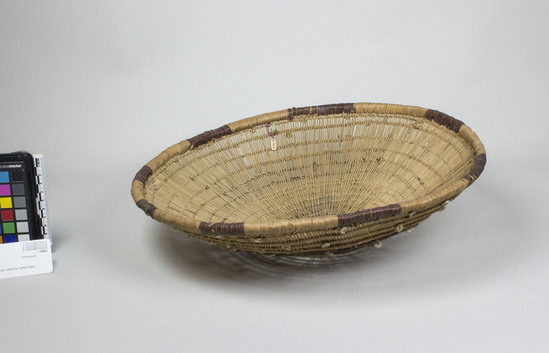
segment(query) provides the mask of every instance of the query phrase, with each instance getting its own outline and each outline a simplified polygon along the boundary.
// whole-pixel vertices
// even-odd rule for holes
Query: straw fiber
[[[181,142],[169,148],[147,164],[137,173],[132,185],[132,194],[137,205],[153,218],[210,242],[230,249],[272,254],[328,255],[347,251],[366,245],[379,245],[379,240],[412,229],[434,212],[443,209],[445,204],[457,196],[481,174],[487,160],[484,147],[474,132],[460,121],[440,112],[417,107],[383,104],[357,103],[294,108],[261,115],[228,124]]]

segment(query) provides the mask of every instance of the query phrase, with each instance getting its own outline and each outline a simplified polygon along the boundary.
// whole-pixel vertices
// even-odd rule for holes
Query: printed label
[[[53,265],[51,249],[51,243],[49,239],[41,239],[39,240],[3,244],[0,247],[0,278],[6,278],[50,273],[53,273]]]

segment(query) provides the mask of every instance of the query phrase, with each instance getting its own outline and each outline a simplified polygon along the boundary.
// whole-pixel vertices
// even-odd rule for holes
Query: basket
[[[145,165],[136,175],[132,184],[132,195],[138,207],[154,219],[212,243],[229,249],[268,254],[303,255],[329,255],[345,252],[365,246],[379,246],[382,239],[412,229],[434,212],[440,210],[479,177],[486,162],[485,149],[476,134],[462,122],[438,111],[418,107],[387,104],[355,103],[292,108],[256,116],[228,124],[173,145]]]

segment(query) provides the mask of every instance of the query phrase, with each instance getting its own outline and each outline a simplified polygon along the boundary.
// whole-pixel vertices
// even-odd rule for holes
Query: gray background
[[[547,352],[549,317],[547,202],[549,77],[547,2],[541,1],[380,1],[190,1],[0,1],[0,149],[4,152],[22,149],[45,154],[54,249],[55,274],[0,280],[1,351],[31,352],[164,351],[278,352],[282,351],[471,352]],[[166,147],[199,133],[245,117],[295,106],[364,101],[417,105],[440,110],[466,122],[484,141],[489,159],[484,175],[443,212],[434,215],[414,232],[385,241],[383,249],[368,249],[342,258],[306,262],[293,258],[272,259],[227,252],[192,239],[150,219],[134,206],[129,187],[136,170]]]

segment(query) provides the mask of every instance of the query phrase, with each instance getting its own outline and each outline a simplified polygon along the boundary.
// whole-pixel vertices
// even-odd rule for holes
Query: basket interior
[[[145,195],[156,207],[187,218],[205,222],[242,222],[305,218],[340,214],[412,200],[448,186],[466,174],[473,164],[473,149],[459,135],[434,122],[412,116],[368,113],[346,113],[323,116],[300,116],[290,120],[282,120],[275,123],[277,150],[271,150],[271,139],[264,125],[236,132],[205,144],[169,160],[146,181]]]

